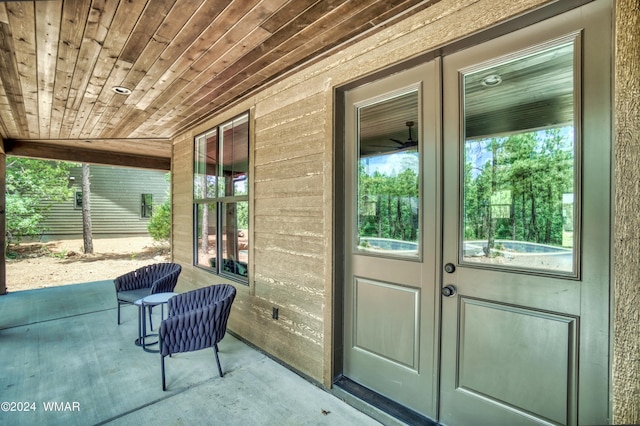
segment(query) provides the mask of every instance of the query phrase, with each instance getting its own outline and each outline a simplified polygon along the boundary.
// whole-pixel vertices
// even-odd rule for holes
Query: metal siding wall
[[[147,233],[147,227],[149,219],[140,217],[141,199],[141,193],[152,193],[154,206],[161,204],[167,197],[169,183],[165,179],[165,172],[126,168],[92,165],[90,169],[91,175],[91,196],[92,228],[93,234],[132,234]],[[82,235],[82,210],[74,208],[74,198],[62,203],[55,203],[52,207],[50,215],[44,225],[50,228],[44,235]],[[72,168],[71,176],[75,177],[74,190],[81,191],[81,167]]]

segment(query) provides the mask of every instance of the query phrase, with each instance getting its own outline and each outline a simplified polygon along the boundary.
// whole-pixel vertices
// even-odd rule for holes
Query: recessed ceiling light
[[[118,94],[127,95],[131,94],[131,90],[125,87],[121,86],[116,86],[112,88],[113,91]]]
[[[502,81],[502,79],[500,75],[496,74],[492,74],[486,76],[482,79],[481,84],[487,87],[491,87],[499,85]]]

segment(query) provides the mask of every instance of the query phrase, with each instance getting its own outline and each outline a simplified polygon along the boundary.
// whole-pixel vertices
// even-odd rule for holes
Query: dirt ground
[[[150,237],[122,237],[118,238],[93,238],[94,254],[83,254],[83,239],[76,239],[22,244],[8,248],[9,257],[6,262],[6,275],[7,291],[11,292],[55,286],[111,279],[130,271],[149,264],[170,261],[169,244],[156,242]]]

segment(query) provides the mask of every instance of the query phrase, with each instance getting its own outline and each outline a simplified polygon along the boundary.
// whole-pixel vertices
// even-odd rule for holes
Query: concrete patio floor
[[[161,424],[168,425],[198,424],[241,425],[378,425],[377,421],[235,338],[228,333],[219,345],[221,362],[225,377],[218,377],[213,350],[179,354],[165,360],[168,391],[162,392],[159,354],[145,352],[133,343],[137,333],[137,307],[122,307],[122,325],[116,325],[116,303],[112,280],[10,293],[0,298],[0,424],[23,425]],[[159,325],[159,311],[154,313],[154,325]]]

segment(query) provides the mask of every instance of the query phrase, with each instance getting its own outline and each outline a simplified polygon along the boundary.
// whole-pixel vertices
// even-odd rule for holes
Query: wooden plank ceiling
[[[343,47],[433,4],[439,0],[73,0],[4,0],[0,5],[0,131],[6,154],[155,168],[168,168],[173,136],[262,87]],[[132,92],[127,96],[115,93],[113,87],[126,87]]]

